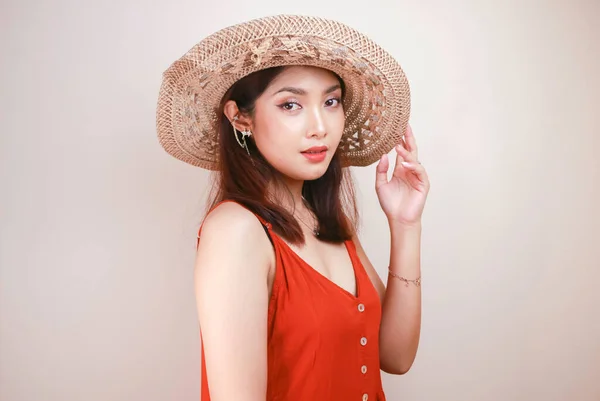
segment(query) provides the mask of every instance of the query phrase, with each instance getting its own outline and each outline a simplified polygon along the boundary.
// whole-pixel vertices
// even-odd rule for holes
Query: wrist
[[[387,269],[390,276],[399,280],[405,283],[405,284],[408,288],[410,282],[411,283],[413,284],[417,287],[421,287],[421,275],[419,274],[417,278],[413,279],[409,279],[393,272],[391,269]]]
[[[387,221],[391,231],[398,232],[420,232],[422,228],[421,219],[413,222],[399,221],[390,219]]]

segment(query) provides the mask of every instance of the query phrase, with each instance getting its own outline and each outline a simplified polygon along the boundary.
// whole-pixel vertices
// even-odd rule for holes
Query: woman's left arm
[[[388,220],[391,238],[388,283],[386,289],[367,257],[358,240],[356,240],[358,253],[381,296],[382,302],[382,317],[380,333],[380,360],[382,370],[392,374],[405,374],[413,364],[418,348],[421,324],[421,288],[420,284],[421,270],[420,262],[421,244],[421,218],[430,185],[426,171],[418,160],[417,144],[409,125],[404,139],[396,148],[397,155],[396,162],[391,179],[387,178],[389,163],[387,155],[383,155],[377,167],[376,190],[380,204]]]
[[[382,317],[380,333],[380,357],[382,368],[386,372],[396,374],[405,374],[412,365],[416,355],[420,337],[421,319],[420,255],[421,229],[420,223],[409,226],[395,225],[390,221],[391,241],[390,263],[387,287],[382,305]]]
[[[378,292],[382,303],[382,319],[380,333],[380,362],[382,371],[392,374],[404,374],[409,370],[415,358],[420,337],[421,315],[421,290],[411,281],[407,287],[406,283],[389,275],[387,289],[362,247],[356,235],[353,240],[356,245],[358,255],[370,278]],[[392,265],[401,267],[391,271],[403,271],[399,276],[406,277],[420,277],[419,253],[420,240],[420,227],[392,228],[392,249],[390,257]]]

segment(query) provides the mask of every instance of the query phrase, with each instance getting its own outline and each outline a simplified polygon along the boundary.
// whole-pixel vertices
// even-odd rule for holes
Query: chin
[[[321,163],[307,166],[303,166],[302,170],[298,172],[302,180],[306,181],[315,180],[321,178],[326,172],[329,166],[329,161]]]
[[[299,159],[281,157],[277,162],[271,165],[282,174],[291,180],[300,181],[309,181],[321,178],[327,171],[331,162],[331,157],[328,157],[324,160],[320,162],[309,162],[303,156]]]
[[[304,177],[302,177],[302,180],[306,181],[310,181],[315,180],[320,178],[325,174],[326,170],[327,169],[323,169],[322,171],[311,173],[304,174]]]
[[[324,163],[316,165],[306,166],[299,166],[294,169],[290,169],[286,171],[281,171],[284,175],[291,179],[298,181],[308,181],[315,180],[322,177],[326,172],[328,167],[328,163]]]

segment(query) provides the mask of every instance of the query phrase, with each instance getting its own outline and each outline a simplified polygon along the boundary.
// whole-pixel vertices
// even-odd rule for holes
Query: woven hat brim
[[[316,17],[296,16],[276,16],[254,20],[222,29],[201,41],[165,71],[159,94],[157,113],[157,130],[160,143],[169,154],[189,164],[214,171],[218,165],[218,136],[219,106],[225,93],[238,80],[256,71],[272,67],[298,65],[321,67],[339,75],[346,85],[344,104],[346,124],[338,149],[344,166],[369,166],[398,144],[406,129],[410,113],[410,91],[407,79],[399,63],[384,50],[366,36],[341,23]]]

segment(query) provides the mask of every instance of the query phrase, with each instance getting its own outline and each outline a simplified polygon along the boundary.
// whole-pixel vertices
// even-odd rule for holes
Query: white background
[[[0,6],[0,395],[1,401],[64,400],[197,400],[199,396],[199,337],[192,282],[195,233],[201,217],[208,173],[168,157],[156,141],[155,110],[162,71],[203,37],[223,27],[252,18],[281,13],[308,14],[338,19],[369,35],[400,61],[409,79],[413,96],[412,125],[433,184],[424,218],[423,251],[423,322],[421,346],[413,369],[404,376],[383,376],[388,400],[421,401],[600,400],[600,157],[600,3],[596,1],[389,1],[373,0],[358,2],[236,0],[224,1],[31,1],[3,0]],[[374,191],[374,166],[355,169],[363,218],[361,240],[381,276],[386,277],[390,235]]]

